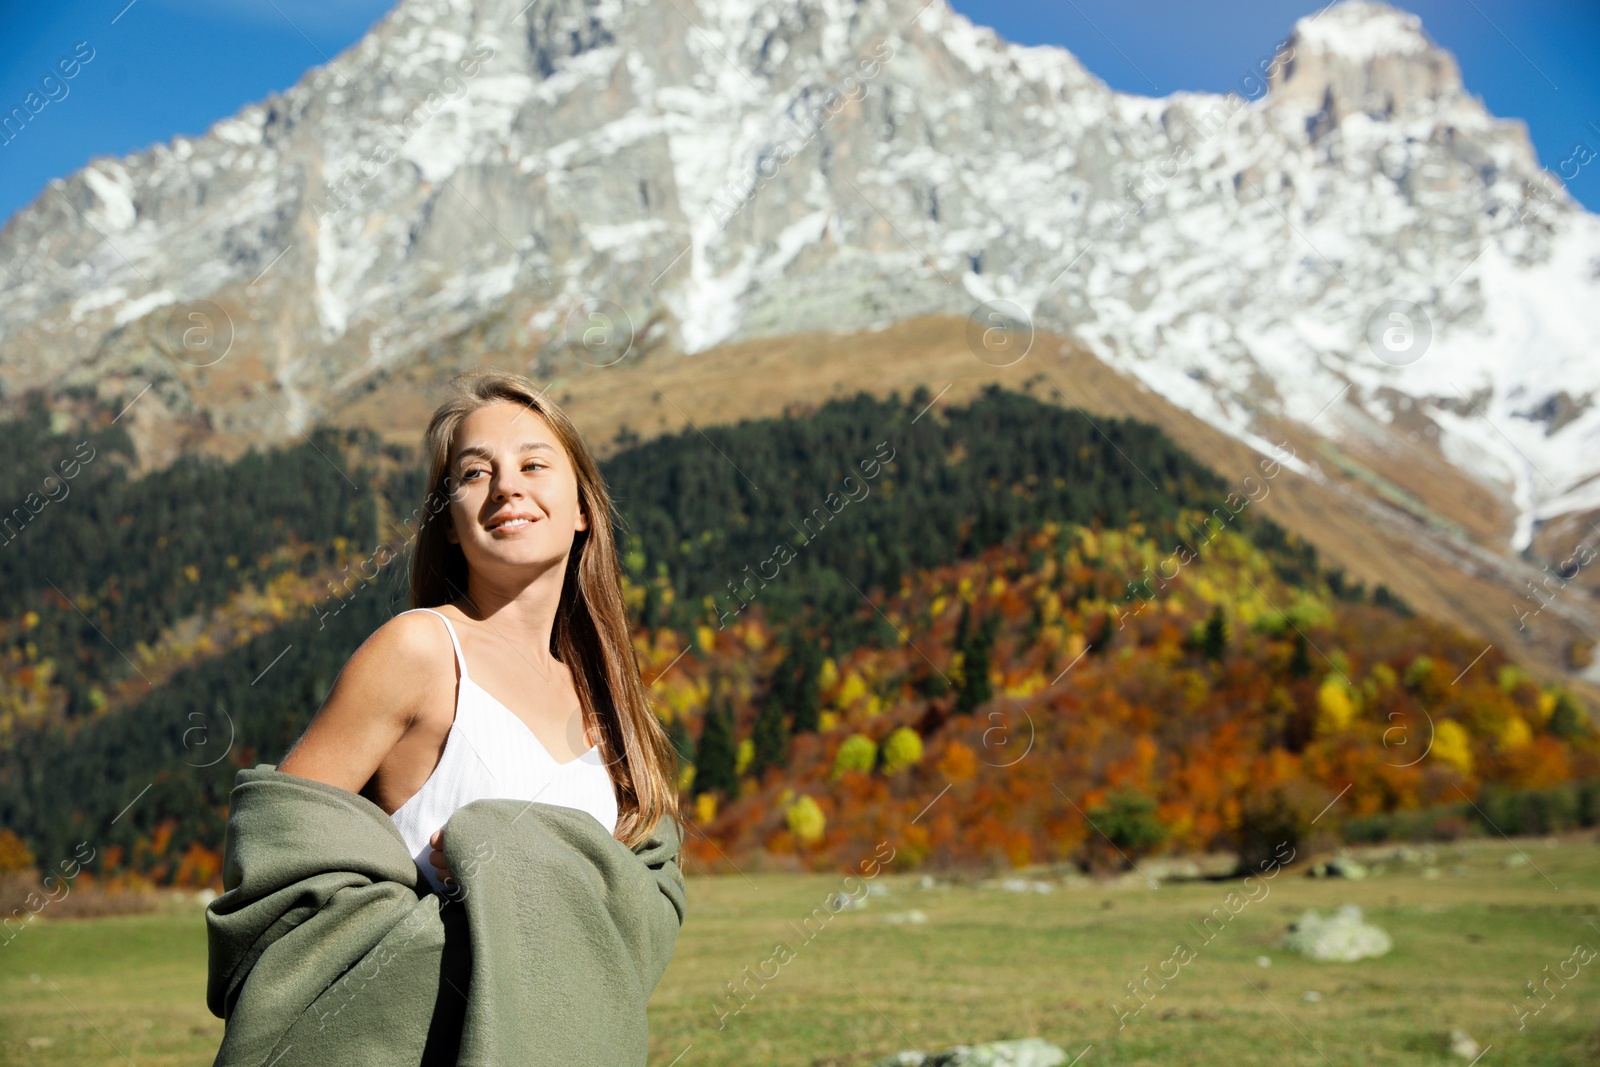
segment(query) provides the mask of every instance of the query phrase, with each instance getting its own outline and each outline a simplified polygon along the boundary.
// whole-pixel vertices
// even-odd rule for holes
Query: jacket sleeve
[[[653,880],[657,890],[656,917],[649,927],[648,943],[641,974],[647,997],[659,982],[670,961],[686,912],[686,885],[680,862],[681,832],[675,818],[665,816],[660,819],[647,838],[633,849]]]

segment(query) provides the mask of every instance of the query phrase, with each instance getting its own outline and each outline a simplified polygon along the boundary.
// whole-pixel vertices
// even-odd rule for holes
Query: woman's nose
[[[520,491],[516,481],[515,472],[507,469],[503,469],[494,473],[491,489],[495,499],[504,499]]]

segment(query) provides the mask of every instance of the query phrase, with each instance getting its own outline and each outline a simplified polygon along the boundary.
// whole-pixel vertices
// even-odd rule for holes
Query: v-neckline
[[[566,762],[559,762],[525,721],[501,701],[483,687],[469,677],[465,680],[476,689],[491,703],[518,723],[539,749],[557,768],[565,768],[585,760],[589,755],[597,750],[597,746],[592,745],[577,756]]]

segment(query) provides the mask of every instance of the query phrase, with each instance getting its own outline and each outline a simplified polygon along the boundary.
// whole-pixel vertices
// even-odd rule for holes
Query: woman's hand
[[[443,829],[442,827],[433,833],[429,840],[433,850],[430,855],[430,862],[434,867],[441,881],[451,888],[455,888],[456,883],[448,867],[444,853],[442,839]]]

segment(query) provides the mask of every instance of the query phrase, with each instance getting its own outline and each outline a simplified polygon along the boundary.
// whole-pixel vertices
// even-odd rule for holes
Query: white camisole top
[[[436,767],[419,791],[390,816],[428,884],[437,894],[447,892],[431,862],[431,837],[460,806],[479,799],[498,798],[538,801],[587,811],[610,833],[614,833],[619,811],[612,780],[597,746],[566,763],[558,763],[530,729],[516,714],[471,680],[454,626],[448,617],[431,609],[420,607],[444,620],[454,646],[459,679],[454,719]]]

